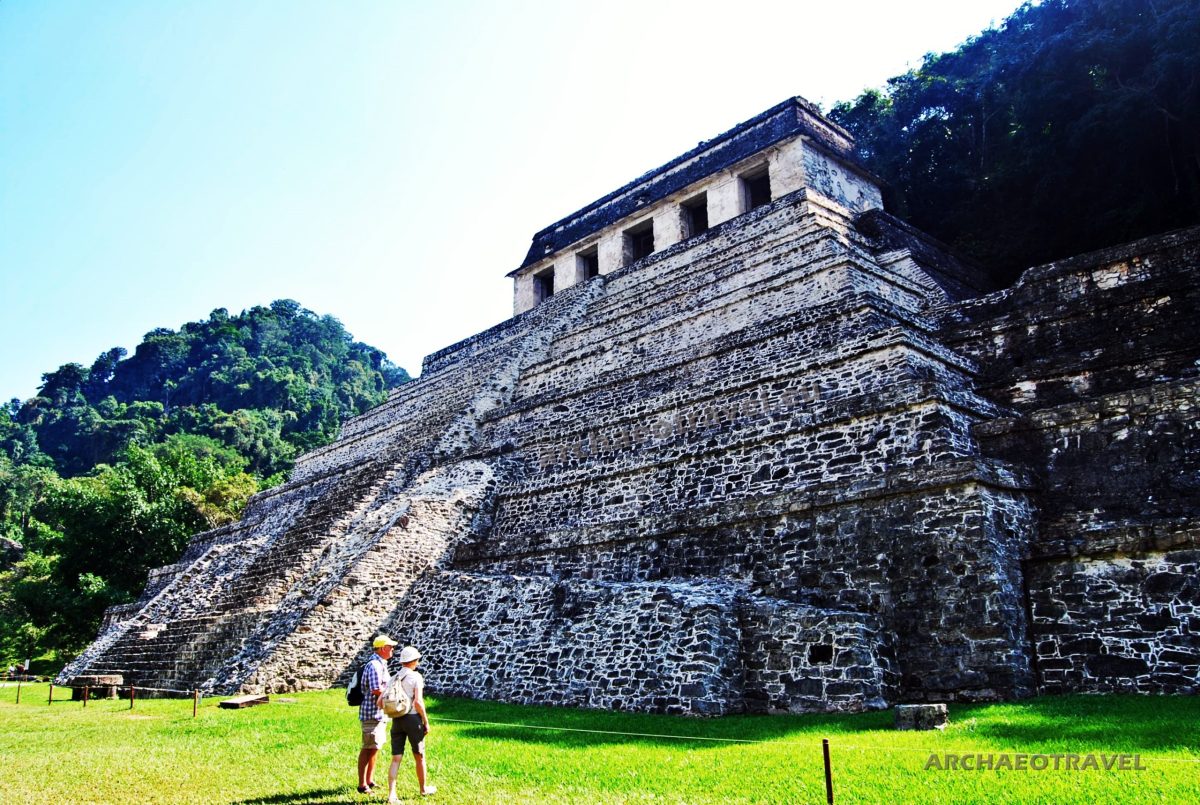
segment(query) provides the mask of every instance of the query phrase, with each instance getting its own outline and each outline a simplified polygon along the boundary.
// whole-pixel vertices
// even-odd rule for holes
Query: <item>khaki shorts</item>
[[[387,739],[388,725],[388,721],[384,720],[361,720],[362,736],[362,749],[373,750],[377,750],[383,748]]]

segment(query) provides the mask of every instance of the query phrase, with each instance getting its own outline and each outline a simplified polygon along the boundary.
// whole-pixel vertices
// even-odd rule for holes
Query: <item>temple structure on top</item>
[[[879,184],[854,158],[852,137],[843,129],[820,115],[812,104],[796,96],[718,136],[535,234],[525,261],[508,275],[514,278],[514,313],[522,313],[557,292],[599,275],[610,274],[656,252],[660,252],[801,189],[811,187],[856,213],[883,207]]]
[[[849,135],[797,97],[774,107],[537,233],[515,279],[513,318],[425,358],[421,376],[345,426],[337,441],[299,457],[288,483],[253,497],[241,521],[194,537],[178,563],[153,571],[140,601],[111,609],[97,641],[58,678],[121,672],[127,683],[162,688],[255,692],[323,688],[348,677],[378,631],[421,646],[427,683],[438,694],[675,713],[854,711],[913,701],[981,700],[1070,691],[1196,692],[1200,671],[1200,349],[1192,331],[1200,315],[1200,230],[1185,230],[1031,269],[1012,288],[993,290],[983,273],[882,209],[879,183],[855,161]]]

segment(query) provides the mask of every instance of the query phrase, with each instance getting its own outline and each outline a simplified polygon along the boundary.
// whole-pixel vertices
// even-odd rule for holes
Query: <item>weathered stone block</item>
[[[898,705],[894,708],[895,714],[895,728],[899,730],[921,730],[944,729],[948,723],[948,709],[946,704],[942,703],[935,704],[918,704]]]
[[[72,688],[72,701],[82,701],[86,692],[89,699],[114,699],[118,697],[118,687],[124,685],[124,676],[119,674],[81,674],[72,678],[68,683]]]

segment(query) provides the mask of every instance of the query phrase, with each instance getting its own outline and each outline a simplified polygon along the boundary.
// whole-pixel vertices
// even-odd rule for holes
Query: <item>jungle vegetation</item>
[[[863,163],[887,184],[885,203],[890,211],[983,265],[1002,286],[1030,266],[1200,222],[1200,6],[1193,0],[1046,0],[1022,5],[1004,23],[974,37],[952,52],[927,55],[918,67],[831,109],[830,117],[854,134]]]
[[[318,315],[287,299],[232,315],[218,308],[206,320],[149,332],[131,355],[119,347],[102,353],[88,366],[72,362],[44,375],[37,397],[0,406],[0,658],[19,659],[54,651],[71,654],[93,638],[104,608],[137,599],[149,569],[176,561],[192,534],[236,520],[252,494],[283,481],[296,455],[333,440],[342,421],[382,402],[388,391],[409,378],[378,349],[353,340],[336,317]]]

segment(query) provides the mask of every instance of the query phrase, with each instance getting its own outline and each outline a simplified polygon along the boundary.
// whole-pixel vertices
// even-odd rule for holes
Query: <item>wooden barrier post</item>
[[[18,680],[16,699],[16,704],[20,704],[22,680],[19,676],[17,682]]]
[[[834,800],[829,748],[829,743],[828,739],[823,739],[823,749],[825,777],[826,797],[828,805],[833,805]]]
[[[89,686],[84,684],[83,689],[83,707],[86,708],[88,702],[89,694]]]
[[[48,705],[52,704],[53,692],[54,685],[52,681],[49,686]]]
[[[136,688],[132,686],[130,688],[130,705],[129,709],[133,709],[134,705]]]
[[[198,689],[194,689],[193,694],[193,717],[197,718],[199,697],[200,694]]]

